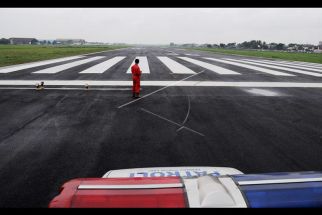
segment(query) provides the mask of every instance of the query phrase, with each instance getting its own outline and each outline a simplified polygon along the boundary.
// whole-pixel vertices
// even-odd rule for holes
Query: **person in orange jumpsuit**
[[[132,91],[133,93],[133,98],[139,98],[140,88],[140,77],[142,73],[138,64],[139,64],[139,59],[137,59],[136,58],[135,63],[131,68],[133,83]]]

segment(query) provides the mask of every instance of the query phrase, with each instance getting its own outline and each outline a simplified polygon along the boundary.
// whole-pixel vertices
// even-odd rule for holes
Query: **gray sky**
[[[216,43],[241,42],[254,39],[268,42],[299,43],[307,43],[316,44],[322,40],[322,8],[74,8],[0,8],[0,37],[34,37],[38,39],[79,38],[92,42],[118,42],[151,44],[186,43]]]

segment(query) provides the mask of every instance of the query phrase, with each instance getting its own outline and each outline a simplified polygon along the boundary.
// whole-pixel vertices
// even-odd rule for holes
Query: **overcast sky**
[[[74,8],[0,8],[0,37],[34,37],[38,39],[79,38],[92,42],[116,42],[150,44],[189,43],[216,43],[241,42],[254,39],[268,42],[299,43],[307,43],[316,44],[322,40],[322,8],[222,8]]]

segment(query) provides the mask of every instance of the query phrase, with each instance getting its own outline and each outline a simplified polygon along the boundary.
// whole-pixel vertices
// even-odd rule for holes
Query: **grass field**
[[[36,61],[52,59],[57,58],[70,56],[82,54],[86,54],[95,52],[112,50],[127,47],[125,46],[50,46],[28,45],[0,45],[0,67],[5,66],[24,63]]]
[[[317,63],[321,63],[322,65],[322,54],[320,53],[290,53],[286,52],[270,51],[265,51],[245,50],[233,50],[229,49],[211,48],[193,48],[189,50],[196,50],[207,51],[216,53],[231,54],[260,57],[266,58],[281,59],[293,61],[299,61]]]

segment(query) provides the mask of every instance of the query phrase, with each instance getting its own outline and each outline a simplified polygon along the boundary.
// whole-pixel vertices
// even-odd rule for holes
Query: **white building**
[[[82,39],[56,39],[57,44],[68,45],[82,45],[86,43],[86,41]]]

